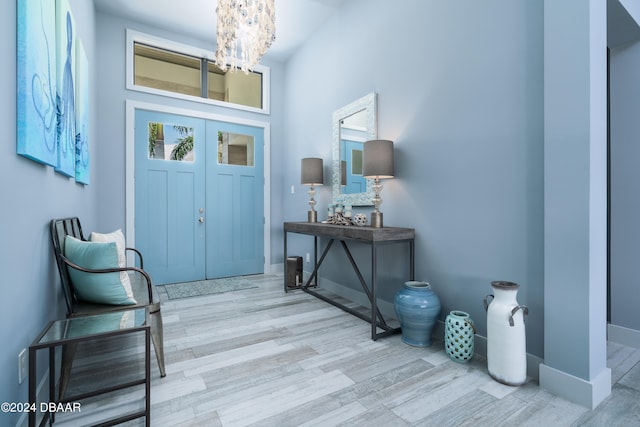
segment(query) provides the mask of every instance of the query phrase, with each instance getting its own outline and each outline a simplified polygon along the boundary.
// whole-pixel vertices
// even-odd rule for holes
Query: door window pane
[[[228,132],[224,132],[218,131],[218,164],[223,164],[245,166],[254,166],[254,137],[251,135],[247,135]]]
[[[194,129],[190,127],[170,124],[157,122],[148,122],[148,154],[150,159],[156,159],[189,162],[194,162]]]

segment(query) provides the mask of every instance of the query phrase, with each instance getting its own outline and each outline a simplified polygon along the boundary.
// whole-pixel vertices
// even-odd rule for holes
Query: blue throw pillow
[[[137,303],[134,298],[130,288],[126,289],[121,281],[119,272],[109,273],[88,273],[69,267],[68,270],[74,292],[80,301],[114,305],[133,305]],[[66,235],[64,251],[65,257],[78,266],[89,269],[95,269],[118,268],[118,254],[115,242],[102,243],[82,241]]]

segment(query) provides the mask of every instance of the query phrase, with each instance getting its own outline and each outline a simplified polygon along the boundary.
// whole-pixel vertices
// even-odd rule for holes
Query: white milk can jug
[[[523,384],[526,380],[526,341],[524,315],[528,314],[528,307],[518,304],[516,297],[519,285],[513,282],[501,281],[493,281],[491,285],[494,293],[485,297],[484,304],[487,314],[487,355],[488,371],[491,377],[504,384],[515,386]],[[492,300],[488,303],[490,296]]]

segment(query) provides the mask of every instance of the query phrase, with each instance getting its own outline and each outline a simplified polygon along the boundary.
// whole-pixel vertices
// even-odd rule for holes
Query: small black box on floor
[[[302,256],[288,256],[286,262],[285,274],[286,278],[286,283],[288,287],[297,287],[301,285],[302,281],[303,274],[302,265]]]

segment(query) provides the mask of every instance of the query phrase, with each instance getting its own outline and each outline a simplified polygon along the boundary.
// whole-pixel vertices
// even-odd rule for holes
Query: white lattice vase
[[[503,281],[492,281],[493,294],[486,297],[484,301],[487,312],[487,355],[488,371],[491,377],[504,384],[515,386],[523,384],[526,380],[526,339],[524,319],[524,315],[528,314],[528,307],[518,304],[516,297],[519,284]],[[494,297],[489,304],[488,302],[489,297]]]

